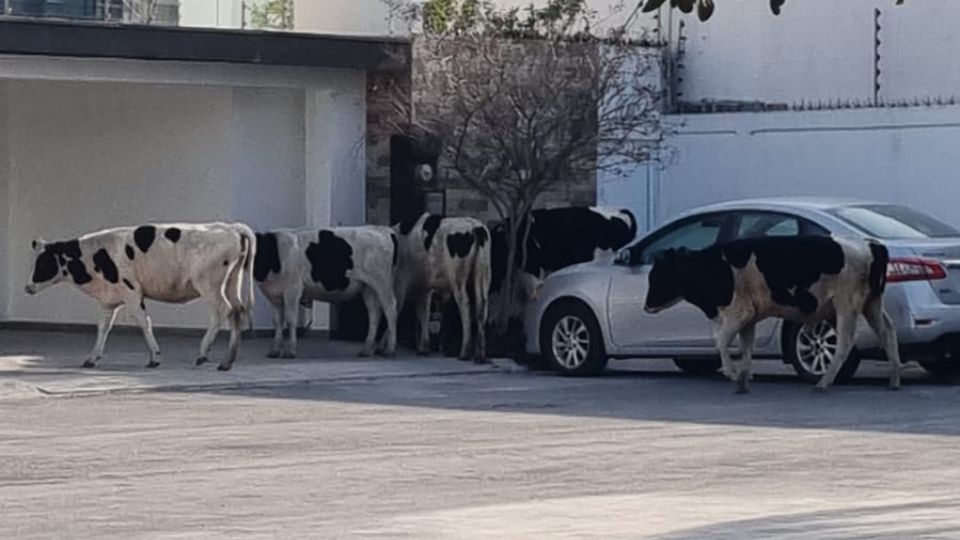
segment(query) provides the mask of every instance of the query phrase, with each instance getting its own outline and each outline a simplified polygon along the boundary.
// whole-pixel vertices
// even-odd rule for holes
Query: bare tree
[[[515,304],[518,282],[515,268],[522,267],[530,214],[541,195],[575,178],[594,177],[599,170],[622,170],[651,157],[658,149],[665,135],[659,111],[660,91],[656,75],[659,57],[623,37],[624,33],[599,39],[588,33],[589,25],[553,24],[549,30],[531,38],[523,21],[513,27],[523,29],[525,39],[503,39],[503,33],[483,28],[459,28],[454,33],[425,39],[416,46],[422,65],[432,66],[414,77],[413,94],[400,93],[392,100],[401,121],[394,129],[415,138],[434,140],[441,148],[441,167],[451,171],[456,180],[486,197],[507,228],[507,271],[503,291],[491,312],[497,330],[505,330]]]

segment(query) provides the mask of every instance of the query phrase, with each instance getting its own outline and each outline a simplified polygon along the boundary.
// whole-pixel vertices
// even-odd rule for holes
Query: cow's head
[[[683,299],[682,277],[685,252],[669,249],[656,257],[648,278],[648,290],[644,308],[647,313],[657,313],[673,306]]]
[[[59,242],[50,244],[38,238],[31,242],[34,257],[34,261],[30,280],[24,289],[27,294],[36,294],[49,287],[66,279],[69,274],[68,267],[71,261],[78,261],[80,257],[79,244],[75,242]]]

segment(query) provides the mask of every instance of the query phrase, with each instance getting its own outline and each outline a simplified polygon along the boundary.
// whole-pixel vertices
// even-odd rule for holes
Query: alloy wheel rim
[[[818,376],[824,375],[836,358],[837,344],[837,335],[835,330],[829,322],[823,321],[812,327],[804,325],[798,333],[795,345],[797,357],[801,365],[808,373]]]
[[[586,362],[590,348],[590,336],[586,325],[582,319],[572,315],[568,315],[560,319],[554,327],[551,340],[553,355],[557,362],[566,369],[575,369],[581,366]]]

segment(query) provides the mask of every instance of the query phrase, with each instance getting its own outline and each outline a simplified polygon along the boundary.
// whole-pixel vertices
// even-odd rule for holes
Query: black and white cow
[[[521,281],[525,289],[530,289],[536,281],[557,270],[576,264],[589,262],[605,254],[611,255],[632,241],[637,235],[637,224],[635,216],[628,210],[613,210],[596,207],[567,207],[534,210],[531,215],[530,229],[525,246],[526,259],[523,263]],[[492,227],[492,292],[500,291],[506,272],[508,254],[506,225],[501,223]],[[515,262],[518,266],[522,263],[519,258]],[[517,236],[522,235],[522,226]]]
[[[419,323],[417,349],[420,354],[427,354],[429,335],[428,325],[431,293],[437,292],[445,296],[452,295],[459,310],[463,338],[461,343],[460,359],[470,359],[472,348],[474,361],[478,363],[486,363],[486,346],[485,329],[489,308],[489,293],[491,274],[489,230],[479,220],[464,217],[446,218],[424,213],[416,222],[398,225],[400,236],[400,266],[396,278],[398,307],[408,298],[414,303]],[[476,327],[476,340],[472,334],[472,327]]]
[[[98,302],[101,307],[96,344],[82,367],[92,368],[102,358],[106,340],[120,309],[126,307],[142,329],[149,351],[148,369],[160,365],[160,351],[152,330],[152,324],[143,299],[179,304],[203,297],[211,308],[210,324],[201,342],[197,365],[203,364],[224,320],[229,323],[231,333],[228,354],[218,367],[222,372],[231,369],[237,357],[242,326],[251,322],[254,298],[252,268],[256,249],[254,232],[244,224],[211,223],[207,224],[170,224],[117,228],[87,234],[76,239],[52,243],[34,239],[32,246],[35,253],[31,282],[26,286],[26,292],[32,295],[61,282],[71,283]]]
[[[651,313],[659,312],[683,300],[690,302],[719,324],[715,341],[722,358],[723,373],[736,382],[738,393],[746,393],[751,376],[751,364],[756,323],[766,318],[778,317],[809,325],[834,317],[838,337],[836,359],[816,386],[818,390],[824,391],[832,384],[853,346],[857,323],[861,314],[865,317],[885,351],[891,367],[890,388],[895,389],[900,387],[900,361],[895,328],[882,306],[889,258],[886,247],[878,243],[827,237],[771,237],[740,240],[711,247],[700,251],[668,250],[658,257],[650,273],[645,309]],[[728,349],[737,334],[740,338],[742,357],[739,368],[735,371]]]
[[[282,230],[257,234],[258,249],[254,266],[254,276],[264,294],[274,307],[275,335],[270,357],[296,357],[298,312],[315,301],[339,303],[361,296],[367,309],[369,325],[363,356],[374,354],[376,336],[382,312],[388,322],[384,355],[395,355],[397,303],[393,288],[394,273],[398,260],[398,241],[396,233],[388,227],[363,226],[297,230]],[[284,325],[288,331],[288,340],[284,345],[282,338]]]

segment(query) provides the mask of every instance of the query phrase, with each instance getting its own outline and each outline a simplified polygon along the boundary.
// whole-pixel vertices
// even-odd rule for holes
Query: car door
[[[608,296],[608,315],[612,341],[625,353],[642,355],[667,354],[681,350],[688,354],[712,351],[714,346],[712,324],[700,310],[685,301],[657,314],[646,313],[643,308],[648,286],[648,275],[656,255],[670,248],[703,249],[726,237],[730,213],[713,213],[684,219],[648,236],[629,249],[629,261],[622,261],[619,270],[611,280]]]
[[[742,211],[735,214],[731,226],[733,239],[811,235],[830,235],[829,231],[805,218],[784,212],[759,211]],[[777,319],[770,318],[760,322],[756,329],[756,345],[759,347],[769,343],[778,337],[777,332],[780,327]]]

